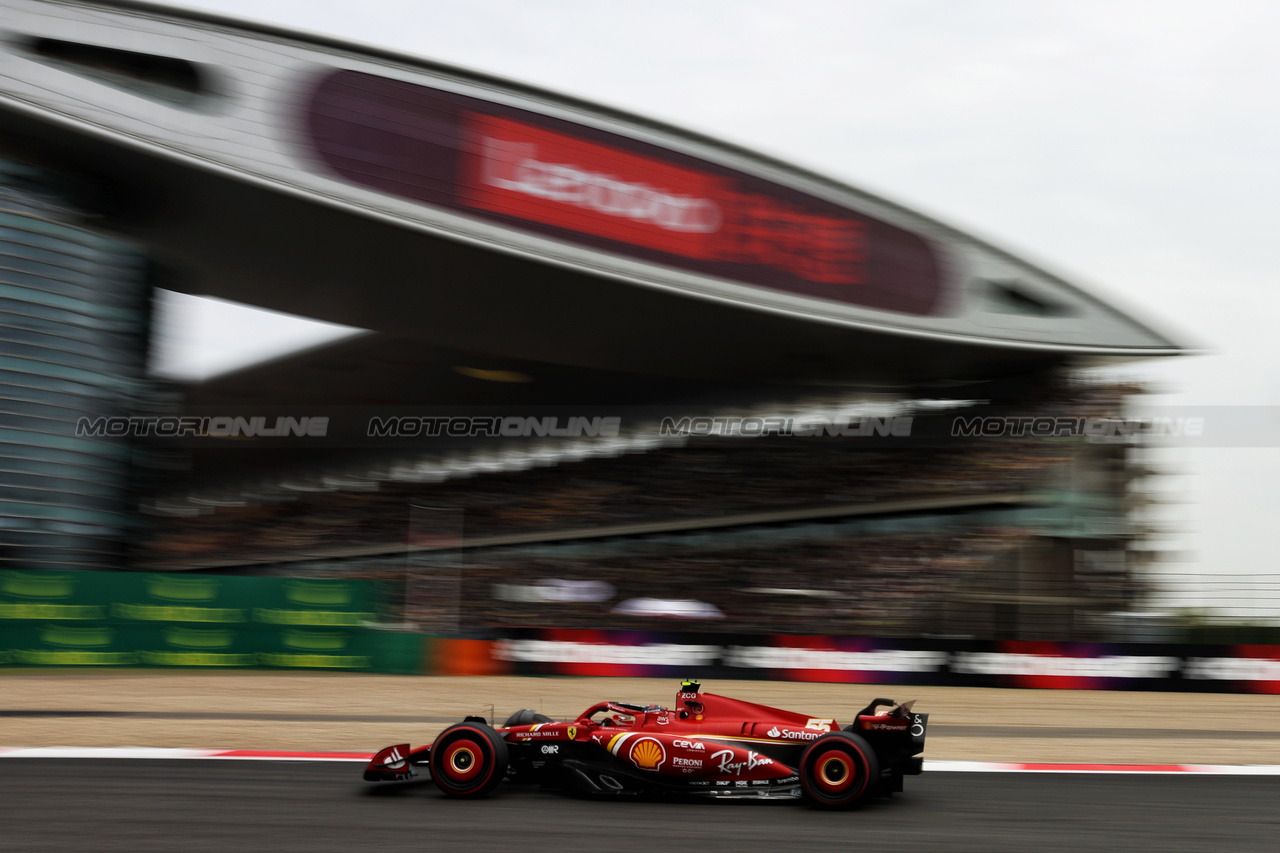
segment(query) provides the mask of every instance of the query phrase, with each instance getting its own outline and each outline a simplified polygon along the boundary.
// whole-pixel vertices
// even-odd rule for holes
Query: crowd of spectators
[[[952,448],[864,451],[839,441],[719,438],[691,441],[687,446],[514,473],[496,473],[432,485],[387,483],[374,492],[308,494],[293,501],[247,507],[221,507],[208,514],[182,519],[166,519],[148,547],[150,558],[163,561],[213,557],[260,558],[278,554],[321,554],[327,550],[385,546],[393,548],[455,531],[460,523],[463,535],[472,540],[508,534],[563,531],[727,516],[736,514],[824,508],[945,495],[974,495],[1031,488],[1048,468],[1064,458],[1061,447],[1047,443],[1035,449],[975,446],[957,454]],[[441,520],[412,510],[415,504],[456,507],[462,515]]]
[[[733,547],[709,545],[670,548],[602,560],[594,556],[547,558],[514,562],[499,555],[468,554],[463,564],[463,622],[478,627],[552,626],[557,627],[659,629],[690,627],[678,615],[628,615],[618,612],[618,604],[634,597],[703,602],[714,606],[724,618],[697,620],[696,629],[745,633],[913,635],[928,631],[932,601],[940,601],[999,553],[1015,548],[1027,538],[1021,531],[980,529],[923,535],[863,536],[800,542],[788,541]],[[499,584],[516,582],[533,586],[541,578],[606,581],[615,593],[604,601],[508,601],[494,594]],[[411,604],[407,618],[417,619]]]
[[[936,630],[939,607],[959,590],[971,588],[992,563],[1029,542],[1027,531],[1014,528],[953,528],[922,535],[851,535],[798,539],[779,529],[777,537],[743,545],[731,535],[678,537],[661,545],[629,550],[626,542],[609,543],[597,548],[480,549],[422,560],[383,557],[281,566],[278,571],[297,576],[358,578],[382,582],[385,593],[384,620],[426,632],[478,632],[523,627],[691,630],[739,633],[774,633],[915,636]],[[625,601],[641,598],[711,605],[718,618],[688,618],[679,611],[634,615],[620,612]]]
[[[1021,435],[956,442],[935,435],[872,445],[857,437],[692,437],[684,445],[511,472],[491,472],[437,483],[381,482],[375,490],[303,492],[289,500],[213,508],[193,517],[164,519],[144,547],[143,562],[179,564],[184,560],[251,560],[291,554],[322,554],[325,550],[402,545],[439,535],[429,518],[414,518],[412,505],[449,506],[461,511],[462,535],[474,539],[513,534],[634,525],[790,509],[819,508],[940,495],[975,495],[1036,487],[1056,465],[1071,458],[1071,443]],[[1011,408],[1021,416],[1116,417],[1130,388],[1115,385],[1062,385],[1041,389],[1038,397]],[[976,407],[970,413],[1011,410]]]
[[[453,563],[405,557],[404,547],[466,538],[469,544],[509,534],[539,534],[550,543],[566,532],[677,522],[763,512],[865,506],[916,498],[1004,493],[1044,487],[1079,445],[1027,436],[962,442],[905,441],[869,446],[855,438],[791,438],[694,437],[682,445],[515,472],[493,472],[434,484],[386,482],[375,490],[308,493],[290,501],[219,509],[196,517],[165,520],[147,544],[145,558],[158,566],[223,559],[225,565],[279,560],[277,571],[304,572],[309,558],[320,572],[384,579],[394,591],[396,618],[421,627],[498,628],[527,625],[672,628],[672,618],[619,614],[619,603],[641,597],[703,602],[724,615],[712,626],[719,631],[919,634],[934,602],[999,556],[1026,543],[1023,530],[957,527],[918,535],[827,535],[796,540],[784,534],[747,543],[729,536],[705,536],[659,548],[606,544],[597,548],[469,548]],[[1045,388],[1020,414],[1075,417],[1116,416],[1129,389],[1111,384]],[[542,581],[604,581],[613,592],[607,599],[540,601],[494,594],[502,586]],[[420,512],[413,506],[452,507],[448,513]]]

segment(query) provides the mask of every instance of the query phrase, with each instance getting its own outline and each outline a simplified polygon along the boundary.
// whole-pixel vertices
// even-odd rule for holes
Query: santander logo
[[[766,733],[768,737],[786,740],[811,741],[821,737],[824,732],[814,731],[807,731],[788,729],[781,729],[775,726]]]

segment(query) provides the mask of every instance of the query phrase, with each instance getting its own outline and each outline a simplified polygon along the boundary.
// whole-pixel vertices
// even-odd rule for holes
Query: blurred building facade
[[[0,464],[0,551],[8,565],[38,568],[119,568],[126,543],[138,528],[137,495],[134,489],[133,446],[128,436],[77,435],[77,422],[130,413],[145,390],[150,297],[145,258],[139,248],[85,225],[86,216],[65,193],[65,183],[49,171],[0,154]]]

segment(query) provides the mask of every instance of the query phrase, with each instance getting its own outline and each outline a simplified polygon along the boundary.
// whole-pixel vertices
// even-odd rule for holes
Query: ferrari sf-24
[[[876,698],[842,728],[834,718],[815,717],[703,692],[698,681],[682,682],[673,708],[604,700],[590,707],[573,720],[555,720],[529,709],[516,712],[499,728],[480,716],[470,716],[444,730],[431,744],[412,748],[406,743],[381,749],[368,764],[363,775],[367,781],[408,781],[424,770],[445,795],[462,798],[485,797],[503,783],[540,783],[598,796],[677,795],[766,798],[801,797],[820,808],[838,809],[903,790],[903,777],[921,774],[928,715],[913,712],[911,704]]]

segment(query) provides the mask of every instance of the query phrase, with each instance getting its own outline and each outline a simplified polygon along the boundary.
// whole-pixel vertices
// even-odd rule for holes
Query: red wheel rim
[[[840,795],[849,791],[857,783],[858,774],[852,756],[842,749],[831,749],[817,756],[812,764],[814,785],[820,790],[831,795]]]
[[[433,765],[437,765],[442,773],[451,781],[458,783],[467,783],[482,775],[485,767],[485,755],[480,745],[473,740],[462,738],[451,742],[444,749],[438,764],[433,760]]]

